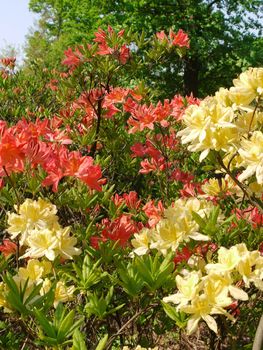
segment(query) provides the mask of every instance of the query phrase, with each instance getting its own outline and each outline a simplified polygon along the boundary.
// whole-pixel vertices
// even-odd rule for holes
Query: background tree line
[[[118,28],[131,29],[139,33],[143,32],[147,38],[159,31],[171,28],[175,30],[181,28],[188,33],[191,40],[190,49],[179,63],[172,53],[162,60],[162,69],[141,69],[137,72],[138,78],[142,79],[155,90],[157,97],[172,97],[175,93],[190,94],[200,97],[213,93],[221,86],[229,86],[232,79],[249,66],[263,66],[263,41],[262,37],[263,3],[259,0],[157,0],[55,0],[30,0],[30,10],[40,15],[38,26],[28,37],[26,48],[26,69],[36,72],[44,67],[49,68],[56,68],[61,62],[64,50],[69,47],[91,39],[99,26],[104,27],[108,25]]]

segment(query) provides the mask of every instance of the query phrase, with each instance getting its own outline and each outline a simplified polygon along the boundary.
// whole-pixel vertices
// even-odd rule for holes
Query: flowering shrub
[[[188,348],[194,341],[202,348],[251,348],[256,328],[255,320],[260,319],[263,284],[262,229],[263,215],[263,147],[262,122],[263,68],[252,68],[240,75],[229,90],[222,89],[201,101],[193,96],[175,96],[170,100],[156,101],[152,89],[133,77],[133,72],[142,67],[162,72],[161,60],[169,50],[182,60],[190,44],[187,34],[182,31],[159,32],[150,39],[122,30],[116,32],[110,25],[107,30],[99,29],[92,42],[66,49],[60,70],[39,72],[37,77],[14,69],[15,58],[1,59],[1,82],[0,160],[1,233],[0,258],[0,303],[2,314],[0,324],[0,347],[8,349],[170,349]]]

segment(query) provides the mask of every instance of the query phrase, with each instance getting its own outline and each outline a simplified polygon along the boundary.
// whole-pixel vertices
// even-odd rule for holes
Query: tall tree
[[[150,82],[154,83],[157,90],[163,95],[170,96],[177,92],[188,94],[192,93],[196,96],[202,96],[212,93],[222,85],[227,86],[240,70],[252,65],[259,66],[263,64],[263,58],[260,54],[260,36],[262,31],[263,5],[261,0],[157,0],[142,0],[138,1],[128,0],[102,0],[98,1],[90,0],[30,0],[30,10],[40,14],[40,30],[29,37],[27,51],[29,62],[36,58],[35,51],[38,46],[38,55],[46,65],[54,65],[61,60],[63,50],[68,46],[79,43],[84,39],[90,39],[97,27],[109,24],[126,28],[131,28],[139,32],[144,31],[149,36],[161,30],[167,30],[171,27],[177,31],[180,27],[189,34],[191,41],[191,48],[180,64],[170,56],[165,59],[163,71],[139,72]],[[39,47],[42,47],[42,55],[39,51]]]

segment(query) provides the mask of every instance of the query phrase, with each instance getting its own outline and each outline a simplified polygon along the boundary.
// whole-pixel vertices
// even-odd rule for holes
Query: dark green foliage
[[[63,50],[68,46],[79,43],[84,39],[91,39],[96,27],[109,25],[126,29],[130,28],[139,33],[144,31],[146,38],[162,30],[168,31],[170,27],[176,30],[181,28],[188,33],[191,40],[191,49],[181,61],[174,60],[173,52],[162,60],[162,70],[157,71],[148,68],[137,72],[138,76],[144,78],[155,90],[158,97],[171,97],[176,93],[191,94],[202,96],[213,93],[221,86],[228,86],[232,81],[228,78],[233,78],[240,72],[240,68],[245,69],[250,66],[262,66],[262,40],[260,36],[262,29],[262,2],[258,0],[245,0],[241,1],[229,0],[208,1],[204,0],[166,1],[168,0],[154,1],[145,0],[139,1],[126,0],[118,1],[103,1],[81,0],[77,1],[61,0],[30,0],[30,10],[40,14],[39,30],[29,36],[27,50],[29,66],[32,62],[37,62],[42,66],[54,67],[61,61]]]

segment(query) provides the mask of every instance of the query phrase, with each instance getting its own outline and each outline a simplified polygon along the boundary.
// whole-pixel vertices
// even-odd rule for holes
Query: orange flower
[[[2,246],[1,244],[0,247],[0,252],[6,257],[7,257],[12,254],[15,254],[17,249],[17,247],[16,243],[9,241],[11,240],[5,239],[4,238]]]

